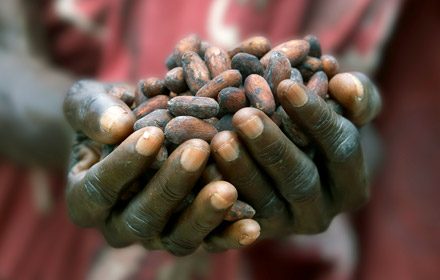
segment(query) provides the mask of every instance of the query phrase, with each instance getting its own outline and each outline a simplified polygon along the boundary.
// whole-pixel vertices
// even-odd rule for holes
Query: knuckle
[[[162,218],[153,211],[138,209],[139,210],[133,211],[126,215],[124,215],[124,223],[129,233],[138,239],[147,240],[152,239],[158,235],[161,228],[161,222]]]
[[[178,192],[179,188],[172,188],[170,181],[168,176],[158,176],[157,179],[158,188],[161,190],[158,194],[162,200],[163,199],[166,203],[174,203],[180,201],[182,198],[183,194],[182,194]]]
[[[285,142],[283,138],[277,138],[275,141],[266,146],[261,148],[259,152],[260,156],[260,157],[268,167],[272,167],[276,168],[276,167],[284,165],[283,162],[283,158],[286,154],[288,151],[288,147],[286,141]]]
[[[186,256],[194,252],[197,248],[198,247],[189,241],[184,239],[172,237],[168,237],[170,238],[164,238],[162,242],[167,251],[172,254],[176,256]]]
[[[347,120],[341,118],[337,129],[329,139],[330,146],[329,153],[328,157],[333,161],[338,162],[343,162],[350,158],[356,151],[360,151],[360,136],[358,130]]]
[[[315,165],[310,166],[307,164],[302,164],[295,168],[292,172],[288,173],[284,179],[286,185],[290,187],[285,190],[285,195],[288,200],[292,203],[301,203],[313,201],[318,195],[320,191],[319,185],[320,183],[320,178],[317,170]]]
[[[105,188],[105,183],[97,174],[100,172],[97,170],[97,166],[93,166],[87,174],[84,179],[84,184],[83,186],[84,192],[90,202],[97,205],[101,205],[103,207],[112,207],[113,203],[117,199],[116,194],[110,191],[110,188]]]
[[[196,219],[190,223],[191,228],[196,232],[204,235],[208,234],[212,229],[215,225],[215,223],[213,220],[209,220],[203,221]]]

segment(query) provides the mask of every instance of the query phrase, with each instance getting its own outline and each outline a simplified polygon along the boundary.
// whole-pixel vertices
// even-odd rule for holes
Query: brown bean
[[[185,52],[191,51],[197,53],[200,51],[201,44],[201,40],[198,35],[194,34],[190,34],[179,41],[176,45],[173,53],[176,63],[177,66],[182,66],[182,59]]]
[[[303,79],[307,80],[316,72],[322,70],[322,63],[320,59],[315,57],[307,56],[307,58],[300,64],[298,68],[302,75]]]
[[[113,84],[108,87],[107,92],[108,94],[116,97],[121,100],[130,107],[134,102],[136,94],[135,91],[135,87],[132,86],[127,84]]]
[[[290,62],[283,52],[279,51],[273,51],[269,59],[268,65],[265,72],[264,77],[268,83],[274,97],[276,103],[278,104],[277,89],[278,85],[282,80],[289,79],[291,75],[291,67]]]
[[[320,42],[318,38],[314,35],[308,35],[304,37],[304,41],[305,40],[309,43],[310,47],[308,55],[313,57],[320,58],[322,53],[321,48]]]
[[[195,138],[204,140],[208,142],[212,139],[217,132],[216,128],[210,124],[200,119],[190,116],[178,116],[170,121],[166,126],[164,132],[166,139],[175,144],[180,144],[190,139],[194,139]]]
[[[231,65],[232,69],[237,69],[241,74],[244,80],[250,75],[253,74],[257,74],[261,76],[265,75],[264,74],[264,68],[260,61],[256,56],[246,53],[237,53],[232,59]]]
[[[226,51],[218,47],[214,46],[211,46],[206,49],[204,56],[204,58],[207,66],[211,75],[211,77],[215,77],[219,75],[223,72],[227,70],[231,69],[231,60],[229,56]]]
[[[202,120],[214,126],[216,126],[217,122],[218,124],[219,119],[216,117],[213,117],[205,119]]]
[[[139,84],[139,90],[146,96],[151,98],[152,97],[159,95],[165,95],[169,94],[169,90],[165,85],[165,84],[164,80],[158,78],[152,77],[140,81]]]
[[[307,83],[307,88],[312,92],[313,92],[319,96],[324,99],[326,99],[329,97],[328,94],[328,79],[326,75],[323,71],[319,71],[315,73],[314,73]]]
[[[295,83],[303,84],[304,82],[303,83],[303,78],[300,71],[296,68],[292,68],[291,71],[290,78],[291,80],[297,82]]]
[[[165,76],[164,83],[165,81],[165,86],[171,91],[178,94],[184,92],[188,90],[188,87],[185,81],[184,75],[182,67],[176,67],[167,72]]]
[[[256,212],[254,208],[248,204],[242,201],[238,200],[234,202],[234,203],[227,213],[224,218],[224,220],[232,222],[235,221],[243,219],[247,219],[252,218],[255,214]]]
[[[148,126],[155,126],[163,129],[166,125],[173,117],[168,111],[167,109],[157,109],[155,110],[136,121],[134,125],[134,129],[135,131]]]
[[[249,101],[251,106],[261,110],[267,114],[267,115],[271,115],[275,110],[275,102],[272,93],[268,84],[264,78],[255,74],[251,74],[245,81],[244,85],[246,96]]]
[[[212,46],[209,42],[205,41],[201,41],[200,45],[200,49],[198,53],[201,58],[204,58],[206,53],[206,50],[210,47]]]
[[[227,87],[235,86],[239,86],[242,82],[242,78],[240,72],[236,70],[228,70],[215,77],[201,88],[199,90],[196,94],[196,96],[216,98],[221,90]]]
[[[286,56],[289,60],[293,68],[294,67],[302,62],[306,57],[309,51],[310,46],[308,42],[304,40],[291,40],[276,46],[269,52],[264,55],[260,60],[265,68],[268,64],[271,53],[275,51],[282,51]]]
[[[183,53],[182,60],[182,65],[184,73],[185,80],[191,92],[194,94],[201,88],[210,80],[210,76],[209,71],[204,61],[200,57],[197,53],[190,51]]]
[[[216,128],[219,132],[222,131],[228,130],[229,131],[233,131],[234,129],[232,121],[233,115],[231,114],[227,114],[220,118],[220,119],[215,126]]]
[[[335,57],[331,55],[322,55],[321,58],[323,71],[325,72],[329,79],[330,79],[334,76],[339,72],[339,64]]]
[[[218,100],[220,108],[220,112],[223,113],[234,113],[248,105],[244,89],[243,88],[229,87],[228,87],[221,90],[218,96]]]
[[[148,99],[144,102],[140,104],[137,108],[135,108],[133,112],[134,112],[135,116],[139,119],[157,109],[166,109],[169,98],[168,96],[164,95],[158,95],[156,96]]]
[[[165,64],[168,70],[170,70],[176,67],[178,67],[176,62],[176,58],[172,52],[166,59],[165,62]]]
[[[168,101],[168,110],[175,116],[191,116],[196,117],[202,119],[210,118],[216,116],[219,111],[219,105],[213,98],[192,96],[178,96]]]
[[[271,47],[270,41],[266,38],[261,36],[256,36],[248,39],[242,42],[237,46],[233,49],[228,52],[230,57],[232,57],[241,52],[251,54],[259,58],[261,57],[269,51],[270,51]]]

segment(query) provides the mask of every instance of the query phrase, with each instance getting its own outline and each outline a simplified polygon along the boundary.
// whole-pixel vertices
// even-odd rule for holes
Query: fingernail
[[[262,134],[264,127],[264,125],[260,118],[254,115],[251,118],[240,125],[238,127],[248,138],[253,139],[257,138],[258,136]]]
[[[183,151],[180,158],[180,162],[182,166],[186,171],[191,172],[197,171],[203,164],[208,156],[209,152],[204,149],[195,147],[188,147]]]
[[[163,140],[163,136],[160,136],[153,132],[146,130],[143,134],[138,140],[135,147],[136,151],[140,154],[145,156],[149,156],[152,155],[157,152],[162,144]]]
[[[101,117],[100,121],[100,125],[103,131],[107,132],[111,132],[112,129],[115,125],[117,123],[122,119],[120,118],[128,113],[122,108],[118,106],[112,106],[105,111]]]
[[[364,88],[360,80],[354,75],[350,73],[347,73],[349,76],[352,82],[355,89],[355,95],[357,100],[360,101],[363,99],[364,93]]]
[[[230,162],[238,158],[239,153],[239,149],[238,145],[236,141],[232,139],[229,140],[229,141],[221,145],[217,150],[217,152],[225,161]]]
[[[252,244],[260,235],[260,231],[256,231],[258,232],[247,233],[249,234],[243,234],[240,236],[239,243],[242,245],[246,246]]]
[[[308,100],[308,96],[306,91],[304,87],[299,84],[294,84],[286,94],[286,96],[290,104],[294,107],[302,107]]]
[[[219,210],[223,210],[228,208],[229,207],[234,203],[233,201],[229,201],[223,198],[223,197],[216,193],[213,193],[210,198],[211,204],[213,207]]]

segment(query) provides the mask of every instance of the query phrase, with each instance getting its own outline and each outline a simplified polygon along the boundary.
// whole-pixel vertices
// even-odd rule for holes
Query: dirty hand
[[[216,135],[211,143],[214,157],[220,171],[228,181],[236,187],[241,198],[256,209],[255,219],[261,224],[261,237],[281,237],[292,233],[305,234],[319,233],[326,229],[335,215],[344,211],[354,210],[362,205],[368,200],[369,192],[364,160],[357,127],[366,124],[376,116],[381,106],[380,96],[371,81],[362,74],[353,72],[340,74],[333,78],[329,86],[330,95],[344,107],[346,117],[337,114],[328,106],[324,100],[305,87],[292,81],[283,81],[278,88],[278,96],[284,109],[293,121],[297,123],[312,140],[316,148],[316,155],[309,156],[292,143],[269,117],[259,110],[251,108],[243,108],[234,115],[233,122],[236,132],[225,131]]]
[[[82,81],[75,84],[70,90],[64,102],[64,112],[69,122],[78,133],[78,142],[74,148],[72,157],[73,163],[69,171],[66,196],[70,217],[78,226],[98,228],[113,247],[122,247],[137,242],[149,249],[166,250],[177,255],[186,255],[191,253],[204,243],[208,247],[214,250],[242,247],[253,242],[259,235],[260,227],[254,220],[245,219],[232,223],[207,237],[209,233],[221,223],[227,211],[237,198],[236,189],[229,183],[222,181],[212,182],[203,187],[189,206],[179,212],[180,207],[197,182],[204,168],[210,153],[210,147],[205,141],[192,139],[177,147],[159,170],[153,175],[149,167],[154,160],[164,141],[164,136],[161,130],[155,127],[146,127],[133,133],[134,116],[129,107],[120,100],[107,94],[104,84],[91,81]],[[111,153],[101,159],[101,144],[119,144]],[[134,196],[127,195],[135,189]]]

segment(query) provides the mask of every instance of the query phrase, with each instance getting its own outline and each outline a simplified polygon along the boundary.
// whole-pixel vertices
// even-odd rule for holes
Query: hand
[[[236,187],[241,198],[254,207],[257,213],[255,219],[260,223],[262,237],[275,237],[284,236],[292,233],[309,234],[322,232],[328,227],[333,217],[340,212],[354,210],[368,201],[369,191],[359,134],[355,125],[347,119],[331,110],[324,100],[303,86],[287,80],[278,89],[279,99],[285,111],[312,139],[318,149],[316,155],[311,158],[291,142],[266,114],[256,109],[245,108],[237,112],[232,119],[237,133],[225,131],[215,136],[210,144],[218,167],[227,180]],[[347,116],[360,125],[367,123],[378,113],[381,104],[378,92],[366,77],[358,73],[346,73],[339,77],[336,84],[330,84],[330,94],[344,107]]]
[[[132,129],[135,118],[129,107],[118,99],[107,94],[102,84],[90,81],[82,81],[72,87],[65,101],[64,108],[68,120],[75,129],[86,135],[74,150],[74,163],[69,172],[66,196],[71,219],[80,226],[98,228],[112,247],[122,247],[137,242],[149,249],[167,250],[175,255],[186,255],[194,251],[205,241],[205,246],[211,250],[238,248],[251,243],[258,237],[260,228],[256,222],[250,219],[241,220],[223,227],[211,234],[210,233],[221,224],[227,211],[237,199],[236,189],[229,183],[222,181],[212,182],[203,187],[189,206],[177,212],[198,181],[210,154],[210,147],[205,141],[193,139],[186,142],[175,149],[160,169],[153,175],[149,168],[164,141],[164,136],[161,130],[155,127],[147,127],[132,133]],[[117,144],[122,141],[109,155],[100,160],[100,143]],[[127,192],[135,190],[135,196],[127,198]]]

